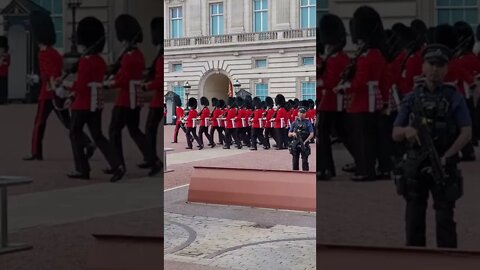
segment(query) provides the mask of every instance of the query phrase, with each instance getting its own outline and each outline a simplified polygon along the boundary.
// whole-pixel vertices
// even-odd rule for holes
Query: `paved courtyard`
[[[225,150],[218,146],[214,149],[208,148],[201,150],[185,150],[185,134],[180,131],[178,144],[172,144],[173,126],[165,126],[165,145],[176,150],[167,155],[168,167],[175,171],[165,174],[165,269],[189,269],[185,266],[213,269],[316,269],[315,254],[315,213],[292,211],[284,211],[235,206],[196,204],[186,203],[189,182],[192,175],[194,166],[216,166],[236,168],[270,169],[291,170],[291,157],[287,150],[267,150],[249,151],[245,147],[241,150],[235,149]],[[311,171],[315,170],[315,158],[313,153],[310,159]]]

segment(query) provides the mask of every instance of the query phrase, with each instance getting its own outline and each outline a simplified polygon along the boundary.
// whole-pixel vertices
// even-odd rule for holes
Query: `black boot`
[[[68,177],[72,179],[79,179],[88,180],[90,179],[89,174],[89,173],[72,172],[72,173],[67,174],[67,178]]]

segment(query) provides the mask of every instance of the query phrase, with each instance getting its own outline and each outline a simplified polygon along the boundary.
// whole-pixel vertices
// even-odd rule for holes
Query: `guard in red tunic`
[[[244,102],[243,98],[237,96],[236,100],[236,104],[238,109],[237,114],[235,118],[235,123],[234,140],[235,138],[237,148],[240,149],[243,147],[242,142],[244,138],[244,134],[242,134],[244,126],[244,119],[242,122],[242,118],[243,118],[245,113]]]
[[[249,94],[245,99],[244,105],[244,109],[242,117],[242,121],[243,125],[244,125],[242,135],[243,133],[243,145],[249,147],[250,149],[251,143],[251,136],[252,136],[251,132],[252,132],[251,124],[248,119],[252,116],[253,112],[253,104],[252,106],[253,101],[252,98]]]
[[[121,179],[125,173],[125,171],[112,146],[102,132],[102,113],[104,106],[104,102],[102,82],[106,69],[106,64],[104,60],[101,56],[105,45],[105,30],[102,22],[96,18],[92,17],[86,17],[80,21],[77,30],[78,44],[86,50],[86,54],[79,59],[76,79],[73,83],[65,81],[64,86],[70,89],[75,98],[71,106],[71,112],[72,116],[70,134],[75,164],[75,172],[68,174],[68,177],[78,179],[89,179],[90,175],[90,168],[87,156],[83,150],[83,129],[86,124],[94,141],[106,159],[113,171],[113,175],[110,181],[115,182]]]
[[[39,46],[40,50],[38,54],[38,62],[40,74],[41,84],[40,94],[38,102],[38,107],[33,130],[31,155],[22,159],[27,161],[38,160],[43,160],[43,139],[45,131],[47,119],[53,110],[65,128],[70,129],[71,123],[70,114],[67,109],[56,109],[53,102],[58,79],[61,77],[63,68],[63,60],[61,55],[53,47],[56,42],[56,36],[54,26],[51,17],[39,12],[32,12],[30,18],[30,22],[32,26],[33,35]],[[83,145],[88,159],[94,154],[95,146],[84,132],[82,137]]]
[[[162,120],[164,111],[163,107],[164,101],[164,93],[163,89],[164,77],[163,63],[164,65],[162,39],[163,41],[163,18],[157,17],[151,21],[152,44],[158,48],[158,54],[150,71],[154,74],[153,80],[144,85],[146,91],[154,91],[154,96],[150,104],[150,108],[146,124],[145,130],[148,146],[147,150],[149,151],[148,160],[143,164],[138,165],[141,168],[150,168],[149,176],[154,176],[161,172],[163,167],[157,153],[157,138],[159,125]]]
[[[210,136],[213,142],[214,140],[214,132],[216,131],[218,134],[219,144],[223,146],[224,139],[224,135],[222,131],[222,122],[223,122],[220,118],[223,113],[223,110],[221,106],[220,102],[216,97],[212,98],[213,111],[211,112],[210,119],[211,124],[210,135]]]
[[[8,72],[10,64],[10,56],[8,52],[9,49],[7,37],[4,36],[0,36],[0,105],[9,103],[8,102]]]
[[[145,68],[145,61],[144,56],[136,44],[143,42],[143,34],[141,26],[135,18],[127,14],[122,14],[115,21],[115,27],[117,39],[126,46],[126,51],[121,58],[120,69],[113,79],[105,82],[105,86],[115,89],[118,89],[118,93],[113,110],[109,130],[109,136],[111,141],[119,155],[121,161],[125,168],[125,161],[123,153],[122,134],[123,128],[127,127],[131,137],[143,155],[143,161],[148,163],[149,159],[148,143],[145,134],[139,129],[141,108],[143,105],[140,97],[141,89],[141,85]]]
[[[205,136],[209,142],[208,146],[209,144],[213,149],[216,145],[213,140],[213,137],[209,135],[208,129],[210,118],[209,100],[205,97],[201,97],[200,102],[203,107],[200,113],[199,114],[199,127],[200,125],[198,136],[201,144],[203,148],[204,143],[203,142],[203,135],[206,135]]]
[[[192,143],[194,139],[198,144],[197,147],[199,150],[203,150],[203,145],[197,135],[197,131],[196,130],[198,113],[197,108],[198,103],[196,99],[192,97],[188,101],[188,105],[189,109],[188,113],[186,117],[186,133],[187,145],[186,149],[193,149]]]
[[[344,117],[343,95],[334,93],[333,88],[339,84],[343,72],[346,68],[350,61],[348,56],[343,50],[346,44],[346,32],[345,27],[342,21],[338,16],[332,14],[328,14],[323,16],[320,22],[319,33],[319,38],[326,51],[326,58],[317,72],[317,79],[318,83],[317,90],[317,97],[319,101],[318,108],[317,130],[318,134],[317,155],[317,164],[318,180],[329,180],[336,175],[336,171],[333,158],[331,135],[335,129],[336,134],[345,145],[350,152],[352,151],[346,135]],[[308,107],[308,101],[302,101],[302,107]]]
[[[235,141],[237,145],[237,147],[242,148],[241,143],[238,139],[238,138],[235,134],[236,126],[237,112],[237,108],[236,99],[232,97],[229,97],[225,114],[225,129],[226,127],[225,136],[225,140],[226,144],[224,145],[223,149],[230,149],[230,148],[232,144],[232,136]]]
[[[251,145],[250,150],[256,151],[257,149],[257,140],[260,140],[264,146],[268,144],[265,142],[265,138],[263,135],[264,120],[263,119],[266,113],[266,112],[262,107],[260,98],[256,97],[254,98],[253,99],[253,105],[254,107],[253,116],[251,119],[252,126],[251,139]]]
[[[287,141],[288,133],[288,129],[285,135],[285,130],[287,122],[288,117],[287,112],[285,108],[286,102],[285,98],[282,94],[278,94],[275,99],[275,103],[277,107],[274,117],[272,117],[274,132],[276,139],[276,150],[281,150],[288,149]]]
[[[183,128],[182,127],[182,121],[181,121],[184,116],[184,110],[182,107],[182,102],[180,96],[179,97],[176,93],[174,96],[174,102],[176,106],[175,115],[176,122],[176,126],[174,132],[174,139],[172,143],[178,143],[178,134],[181,127],[185,132],[187,131]]]
[[[265,98],[266,112],[264,125],[265,127],[265,143],[266,141],[265,149],[270,149],[270,138],[275,138],[274,130],[273,127],[273,123],[272,119],[275,113],[274,104],[273,98],[269,96]]]
[[[362,6],[355,11],[352,22],[352,38],[360,49],[361,53],[356,61],[355,72],[350,82],[343,85],[351,99],[350,103],[347,108],[348,118],[348,122],[351,132],[351,136],[355,139],[354,156],[356,163],[356,172],[352,179],[354,181],[372,181],[376,179],[376,171],[375,167],[376,155],[376,124],[377,112],[381,110],[384,105],[381,94],[381,88],[387,67],[385,58],[379,48],[383,48],[384,36],[383,26],[379,13],[372,8],[367,6]]]

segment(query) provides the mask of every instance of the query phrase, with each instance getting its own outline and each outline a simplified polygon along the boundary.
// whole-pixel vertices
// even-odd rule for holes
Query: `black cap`
[[[452,57],[452,53],[450,49],[447,47],[441,44],[432,44],[425,48],[423,52],[423,57],[424,61],[442,63],[447,63],[449,62],[451,57]]]

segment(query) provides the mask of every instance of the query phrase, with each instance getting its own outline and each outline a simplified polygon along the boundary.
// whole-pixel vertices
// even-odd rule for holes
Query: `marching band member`
[[[174,97],[174,101],[176,108],[175,113],[176,125],[174,133],[174,139],[172,143],[178,143],[178,134],[181,127],[183,131],[187,131],[183,128],[182,119],[184,115],[184,110],[182,107],[182,102],[180,96],[176,95]]]
[[[266,110],[267,112],[264,118],[265,122],[264,121],[265,131],[265,139],[266,145],[263,145],[267,148],[265,149],[270,149],[270,138],[276,138],[274,132],[272,119],[275,113],[274,104],[273,98],[268,96],[265,99]]]
[[[251,119],[252,124],[251,141],[251,145],[250,150],[256,151],[257,149],[257,140],[261,140],[260,141],[264,147],[265,148],[267,144],[265,137],[263,135],[263,125],[264,121],[263,119],[266,113],[266,112],[262,107],[260,98],[256,97],[254,98],[253,99],[253,103],[254,109],[253,116]]]
[[[196,128],[196,120],[198,116],[197,107],[198,104],[196,99],[192,97],[193,98],[189,98],[188,103],[189,108],[188,113],[184,118],[186,123],[186,133],[187,145],[186,149],[193,149],[192,143],[194,139],[198,144],[197,148],[198,147],[200,151],[204,148],[203,143],[202,143],[197,135]]]
[[[224,135],[222,131],[222,122],[223,122],[220,118],[223,113],[223,110],[221,106],[221,101],[214,97],[213,99],[212,97],[212,104],[214,107],[213,111],[211,113],[210,120],[211,118],[211,123],[210,136],[213,142],[214,140],[214,132],[217,131],[220,145],[223,145],[224,139]]]
[[[213,149],[216,145],[213,140],[213,137],[208,133],[209,119],[210,115],[210,111],[208,107],[209,105],[209,100],[205,97],[201,97],[200,102],[203,107],[200,113],[199,114],[198,120],[200,121],[200,126],[198,134],[199,141],[202,146],[204,145],[203,140],[203,135],[206,135],[205,136],[209,142],[209,147],[210,145]]]

